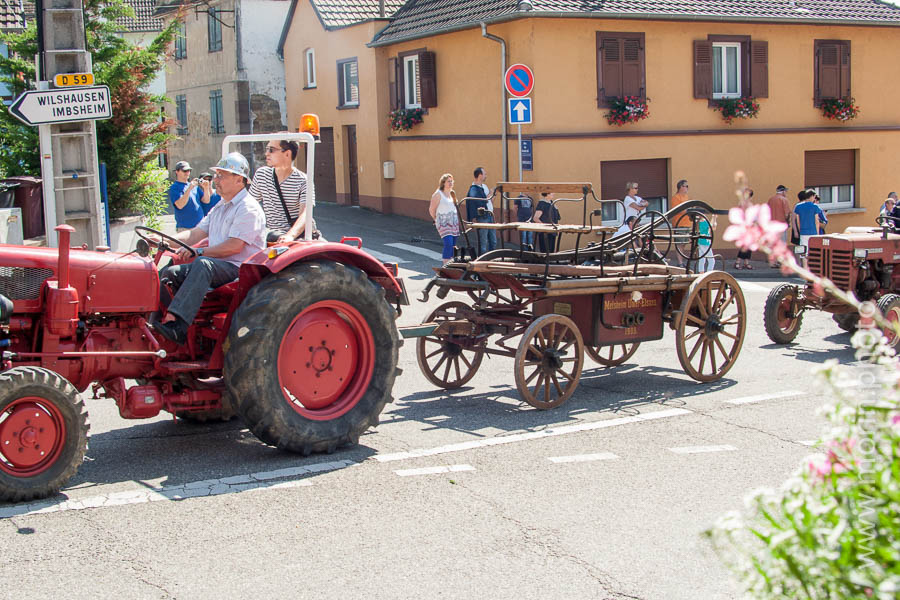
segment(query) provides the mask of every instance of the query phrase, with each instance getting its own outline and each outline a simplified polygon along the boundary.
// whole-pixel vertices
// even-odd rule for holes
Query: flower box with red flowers
[[[723,118],[727,124],[731,124],[735,119],[742,118],[757,118],[760,108],[759,104],[753,97],[743,97],[739,98],[727,98],[714,101],[713,108],[721,113]]]
[[[857,117],[860,109],[855,103],[854,98],[839,98],[837,99],[823,99],[821,102],[821,108],[824,116],[830,120],[835,120],[843,122],[848,121]]]
[[[648,106],[649,98],[641,98],[637,96],[626,96],[619,98],[611,98],[609,104],[609,111],[605,115],[609,124],[618,126],[639,121],[649,117],[649,110]]]
[[[415,125],[423,122],[424,109],[420,108],[401,108],[391,111],[389,115],[390,124],[393,131],[408,131]]]

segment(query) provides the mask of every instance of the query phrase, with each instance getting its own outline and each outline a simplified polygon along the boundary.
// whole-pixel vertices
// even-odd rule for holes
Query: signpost
[[[25,92],[16,99],[9,109],[12,114],[28,125],[35,125],[104,119],[111,118],[110,92],[108,86],[95,86],[69,89],[45,90],[34,90]]]
[[[530,139],[523,139],[520,144],[520,152],[522,159],[521,161],[523,170],[533,170],[533,141]]]
[[[508,68],[504,76],[504,83],[506,90],[512,97],[508,99],[509,105],[509,124],[516,124],[518,129],[519,165],[519,181],[523,181],[523,145],[521,129],[521,124],[532,124],[532,108],[531,99],[527,97],[534,88],[534,76],[532,70],[524,64],[514,64]]]

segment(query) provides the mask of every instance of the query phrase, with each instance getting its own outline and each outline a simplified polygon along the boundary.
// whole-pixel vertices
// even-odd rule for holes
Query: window
[[[644,33],[597,32],[597,67],[598,89],[598,107],[608,107],[612,99],[630,96],[646,97],[645,80]]]
[[[436,71],[436,62],[435,53],[420,49],[402,53],[395,58],[390,58],[388,71],[391,109],[408,108],[432,108],[437,106]]]
[[[359,105],[358,63],[356,58],[338,61],[338,86],[339,108],[344,107],[355,107]]]
[[[856,150],[850,149],[840,150],[810,151],[805,153],[805,169],[804,173],[805,187],[816,189],[820,197],[820,207],[824,210],[839,208],[852,208],[855,203]]]
[[[713,69],[712,73],[713,79],[713,98],[741,98],[741,75],[740,54],[741,46],[737,43],[714,43],[712,47],[713,57]]]
[[[176,121],[177,125],[176,132],[179,135],[188,135],[187,109],[186,104],[186,95],[176,95]]]
[[[216,7],[210,7],[208,10],[208,46],[209,52],[222,51],[222,23],[218,15],[218,11]]]
[[[668,209],[668,159],[655,159],[612,161],[602,161],[601,166],[601,198],[605,200],[614,199],[624,200],[626,182],[639,182],[638,195],[649,202],[648,210],[663,212]],[[602,208],[602,220],[604,225],[621,225],[624,220],[623,204],[615,202],[604,202]]]
[[[403,60],[404,84],[404,108],[421,108],[420,96],[419,61],[419,55],[405,56]]]
[[[705,40],[695,40],[693,46],[694,82],[694,97],[710,99],[749,97],[762,98],[768,97],[768,42],[751,40],[749,36],[731,36],[711,35]]]
[[[214,90],[210,92],[210,113],[211,133],[216,134],[225,133],[225,128],[223,111],[222,92],[221,90]]]
[[[314,49],[310,48],[305,51],[305,58],[306,88],[313,88],[317,87],[316,81],[315,62],[315,56]]]
[[[850,75],[850,41],[842,40],[814,40],[814,62],[815,66],[814,77],[814,102],[816,106],[820,105],[822,100],[831,99],[847,98],[851,97]]]
[[[12,91],[8,84],[0,82],[0,98],[10,98],[12,95]],[[7,44],[3,42],[0,42],[0,55],[8,58],[9,54]]]
[[[175,42],[175,52],[174,57],[176,60],[187,58],[186,41],[186,24],[183,22],[179,22],[176,33]]]

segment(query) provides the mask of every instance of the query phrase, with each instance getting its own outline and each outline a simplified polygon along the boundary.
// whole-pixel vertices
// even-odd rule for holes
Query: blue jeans
[[[169,306],[168,311],[183,319],[188,325],[192,323],[198,311],[209,288],[215,288],[237,279],[240,267],[224,260],[202,256],[197,258],[191,263],[167,266],[160,273],[160,279],[170,279],[177,291]]]
[[[478,229],[478,235],[479,255],[496,249],[497,245],[497,238],[496,231],[491,229]],[[483,223],[494,223],[493,213],[487,212],[482,216],[476,217],[476,222]]]
[[[533,246],[534,242],[534,233],[536,232],[530,231],[520,231],[520,241],[522,246],[529,245]]]

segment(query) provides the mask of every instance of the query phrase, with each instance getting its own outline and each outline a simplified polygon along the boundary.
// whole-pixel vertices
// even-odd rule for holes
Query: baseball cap
[[[185,171],[192,170],[192,168],[189,163],[188,161],[180,161],[176,163],[174,171]]]
[[[789,188],[787,186],[783,185],[778,185],[776,189],[776,191],[780,192],[783,191],[787,191]]]
[[[200,176],[201,179],[212,179],[214,174],[208,171],[204,171]]]

